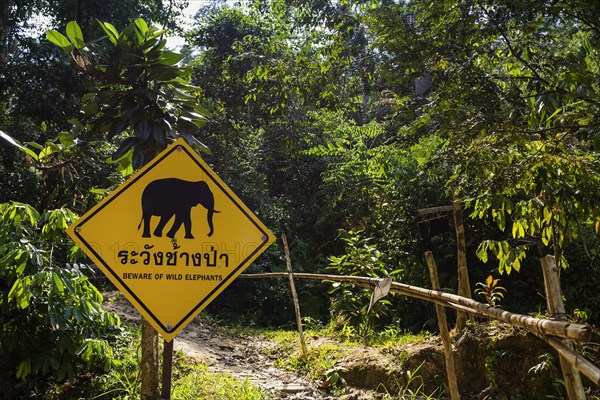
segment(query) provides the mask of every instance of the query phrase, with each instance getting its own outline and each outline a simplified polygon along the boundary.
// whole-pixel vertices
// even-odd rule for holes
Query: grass
[[[343,370],[338,366],[340,361],[355,351],[360,352],[367,346],[388,349],[401,348],[406,345],[426,339],[430,334],[407,334],[392,328],[359,336],[351,327],[309,325],[305,331],[308,342],[308,355],[303,355],[300,348],[299,337],[296,331],[273,330],[267,331],[244,328],[241,333],[239,329],[232,331],[249,335],[257,335],[276,344],[271,351],[276,360],[276,366],[310,376],[313,380],[323,381],[333,394],[341,393],[344,388]],[[139,327],[126,327],[113,345],[115,356],[114,367],[109,373],[80,377],[76,380],[58,385],[48,386],[42,397],[49,400],[65,400],[94,399],[98,400],[119,399],[140,399],[140,366],[141,352]],[[215,400],[269,400],[274,398],[273,394],[266,391],[249,381],[238,381],[232,376],[226,373],[213,373],[202,363],[190,359],[180,352],[175,352],[173,365],[172,400],[200,399]],[[433,395],[426,397],[419,387],[413,392],[406,390],[395,395],[384,394],[382,399],[434,399]],[[412,378],[417,379],[417,370]]]
[[[141,390],[140,377],[140,332],[138,328],[126,327],[114,345],[114,353],[119,357],[114,360],[114,368],[108,373],[58,385],[53,386],[47,390],[43,397],[49,400],[73,400],[77,399],[102,400],[117,399],[122,400],[139,399]],[[190,359],[180,352],[175,352],[173,362],[171,399],[176,400],[194,400],[198,399],[215,400],[269,400],[273,397],[267,392],[249,381],[239,382],[230,374],[209,372],[207,366],[200,362]]]
[[[307,354],[305,357],[300,348],[300,344],[297,332],[289,331],[278,331],[267,334],[271,339],[277,343],[277,352],[278,357],[275,363],[277,367],[308,374],[312,379],[329,381],[328,376],[338,360],[342,359],[347,354],[348,350],[333,342],[323,341],[307,346]]]
[[[195,400],[199,399],[214,400],[236,399],[245,400],[266,400],[271,399],[271,395],[261,389],[247,380],[243,382],[236,381],[231,375],[220,373],[217,374],[208,372],[206,366],[199,363],[193,365],[190,371],[173,382],[172,398],[180,400]]]
[[[356,330],[348,326],[338,327],[333,325],[325,326],[311,325],[305,331],[305,336],[308,340],[306,355],[302,354],[298,332],[285,330],[269,331],[264,331],[257,333],[266,339],[277,343],[272,355],[276,357],[276,366],[303,374],[309,375],[312,379],[321,381],[335,393],[344,388],[343,368],[339,366],[339,362],[354,352],[363,352],[365,347],[371,347],[383,349],[390,351],[398,351],[397,359],[401,359],[405,353],[401,349],[412,343],[421,342],[432,336],[428,333],[410,334],[393,327],[389,327],[383,330],[362,335],[358,335]],[[435,399],[435,393],[426,396],[422,386],[412,390],[407,389],[411,384],[398,395],[385,394],[383,398],[388,399]],[[418,380],[418,370],[409,374],[409,383]]]
[[[324,382],[324,386],[329,388],[333,394],[342,394],[345,384],[343,377],[343,369],[337,363],[354,351],[360,351],[365,344],[362,338],[348,338],[343,342],[336,341],[336,337],[329,336],[329,340],[322,340],[324,334],[309,330],[306,337],[316,337],[321,338],[309,344],[306,357],[301,353],[298,333],[294,331],[275,331],[263,332],[263,336],[277,343],[277,357],[276,366],[307,374],[314,380],[320,380]],[[407,382],[396,394],[382,393],[380,398],[388,400],[425,400],[446,399],[444,391],[439,388],[432,393],[427,394],[419,374],[420,365],[415,371],[408,371]],[[390,348],[404,345],[424,340],[430,334],[421,334],[417,335],[407,334],[391,337],[387,333],[368,340],[374,347]]]

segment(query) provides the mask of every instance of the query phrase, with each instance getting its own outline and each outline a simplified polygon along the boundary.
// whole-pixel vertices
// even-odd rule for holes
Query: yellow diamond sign
[[[174,143],[89,211],[68,229],[68,233],[90,258],[167,341],[171,341],[181,330],[267,248],[275,241],[274,236],[231,190],[181,138]]]

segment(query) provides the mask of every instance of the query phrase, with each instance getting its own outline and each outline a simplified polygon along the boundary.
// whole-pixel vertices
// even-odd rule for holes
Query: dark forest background
[[[106,135],[80,121],[100,121],[109,112],[90,108],[90,92],[97,96],[108,83],[96,77],[97,60],[115,60],[115,55],[94,53],[88,68],[46,39],[45,29],[65,32],[68,21],[77,21],[86,40],[109,41],[100,22],[108,22],[120,32],[137,19],[186,38],[177,68],[208,117],[200,123],[175,127],[205,151],[201,156],[278,237],[287,234],[294,271],[384,277],[419,286],[429,286],[422,253],[432,249],[438,263],[443,287],[456,292],[457,246],[451,212],[440,212],[418,217],[416,210],[460,202],[465,220],[468,265],[472,288],[492,274],[507,291],[501,306],[518,313],[545,312],[539,257],[553,254],[563,269],[562,280],[567,309],[573,318],[598,324],[600,317],[600,245],[598,235],[600,220],[600,3],[575,0],[527,1],[500,0],[468,1],[398,1],[260,0],[235,3],[209,2],[194,16],[192,27],[184,29],[179,22],[186,1],[136,0],[21,1],[3,0],[0,12],[0,131],[30,150],[25,152],[9,140],[0,140],[0,200],[3,204],[0,264],[0,310],[4,323],[23,330],[13,317],[29,311],[36,279],[15,293],[15,283],[44,270],[55,288],[79,273],[91,276],[82,258],[75,271],[69,242],[58,231],[71,218],[82,214],[163,145],[141,146],[139,129],[133,125]],[[379,304],[375,313],[365,317],[370,292],[352,286],[297,282],[302,313],[317,321],[377,328],[393,325],[408,330],[436,329],[433,306],[396,295]],[[235,282],[206,309],[217,318],[242,324],[292,326],[294,320],[288,285],[284,279]],[[250,273],[286,270],[279,240],[246,271]],[[433,220],[447,224],[447,231],[433,237],[421,236],[418,222]],[[0,351],[17,347],[7,330]],[[30,330],[45,322],[28,320]],[[109,82],[113,91],[125,82]],[[101,279],[93,280],[98,287],[108,288]],[[75,316],[64,317],[65,327]],[[40,280],[40,293],[48,293]]]

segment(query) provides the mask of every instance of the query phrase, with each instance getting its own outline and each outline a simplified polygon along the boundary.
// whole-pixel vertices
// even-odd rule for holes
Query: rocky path
[[[274,399],[299,400],[331,400],[335,398],[321,391],[318,383],[296,375],[274,366],[274,357],[269,357],[270,350],[274,348],[274,344],[262,338],[237,335],[232,334],[209,322],[196,318],[175,339],[174,347],[175,351],[180,351],[188,356],[199,360],[206,364],[210,372],[224,372],[234,376],[239,382],[247,379],[272,393]],[[124,296],[117,291],[105,293],[105,308],[118,314],[124,323],[137,323],[140,318],[139,314]]]
[[[264,340],[264,338],[235,335],[225,332],[220,328],[197,318],[184,329],[177,337],[174,348],[180,350],[188,356],[197,358],[208,365],[209,371],[228,373],[240,381],[248,380],[255,383],[273,394],[275,399],[302,399],[313,400],[322,399],[334,399],[320,391],[317,383],[306,379],[274,366],[274,359],[267,355],[273,347],[272,343]]]

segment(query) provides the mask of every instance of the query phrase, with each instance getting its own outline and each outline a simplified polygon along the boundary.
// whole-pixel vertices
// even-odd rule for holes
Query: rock
[[[282,384],[277,384],[273,386],[273,389],[280,392],[292,394],[303,392],[311,390],[311,388],[307,386],[301,384],[295,383],[280,383]]]

